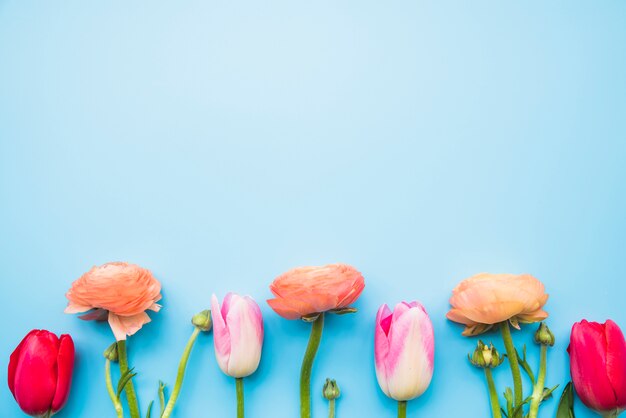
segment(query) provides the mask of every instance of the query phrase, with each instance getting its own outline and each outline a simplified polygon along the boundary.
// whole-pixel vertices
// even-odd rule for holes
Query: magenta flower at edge
[[[402,302],[397,305],[392,313],[386,304],[381,306],[376,317],[375,342],[375,359],[376,375],[381,389],[387,396],[399,401],[408,401],[421,395],[428,387],[432,379],[434,364],[434,335],[431,321],[423,306],[417,302]]]
[[[573,324],[568,351],[570,355],[570,370],[574,386],[579,397],[586,406],[607,417],[614,417],[626,409],[626,344],[623,333],[615,322],[608,320],[603,324],[581,320],[583,321]]]
[[[28,415],[42,417],[50,417],[62,409],[68,398],[70,390],[74,365],[75,348],[72,338],[66,334],[57,337],[54,333],[44,330],[32,330],[24,338],[10,356],[8,371],[8,384],[10,390],[21,409]]]

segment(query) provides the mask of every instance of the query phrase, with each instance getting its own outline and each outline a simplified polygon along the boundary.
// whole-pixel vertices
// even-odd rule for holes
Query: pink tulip
[[[622,331],[613,321],[608,320],[603,324],[583,320],[573,325],[570,340],[568,351],[570,355],[570,372],[577,394],[586,406],[606,416],[616,416],[626,408],[626,343]]]
[[[213,294],[211,301],[215,352],[219,366],[224,373],[232,377],[239,378],[248,376],[255,372],[258,367],[260,360],[264,335],[262,315],[259,306],[250,296],[242,296],[232,293],[228,293],[220,309],[218,298]]]
[[[386,304],[381,306],[376,316],[375,345],[375,360],[376,374],[380,387],[387,396],[399,401],[405,401],[413,399],[421,395],[428,387],[432,378],[434,363],[434,337],[432,323],[423,306],[417,302],[406,303],[402,302],[397,305],[392,313]]]

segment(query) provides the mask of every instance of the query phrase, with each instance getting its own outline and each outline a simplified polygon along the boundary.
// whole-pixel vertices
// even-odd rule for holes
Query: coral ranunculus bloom
[[[324,266],[301,267],[293,269],[277,277],[269,287],[275,298],[267,301],[271,308],[286,319],[298,319],[306,316],[331,310],[345,308],[354,303],[364,289],[364,278],[354,267],[344,264],[333,264]]]
[[[121,262],[114,262],[94,267],[74,282],[66,295],[69,302],[65,313],[80,313],[91,311],[79,318],[86,320],[108,320],[117,341],[125,340],[127,335],[133,335],[145,324],[151,321],[145,310],[159,311],[161,306],[155,303],[161,299],[161,283],[155,279],[150,271],[137,265]]]
[[[32,330],[21,342],[11,355],[8,368],[8,384],[10,390],[21,409],[27,414],[33,416],[48,416],[53,415],[63,408],[69,396],[73,372],[75,351],[72,339],[69,335],[64,334],[59,337],[47,330]]]
[[[448,319],[466,326],[463,335],[467,336],[478,335],[490,329],[496,324],[506,321],[510,321],[512,325],[518,328],[518,323],[530,323],[542,321],[548,317],[548,313],[542,309],[548,298],[543,284],[534,277],[528,274],[515,275],[511,274],[497,274],[481,273],[462,281],[453,291],[450,301],[451,309],[446,315]]]
[[[588,407],[607,417],[615,417],[626,409],[626,344],[623,333],[615,322],[608,320],[603,324],[581,320],[583,321],[573,324],[568,351],[570,355],[570,370],[575,389],[582,402]]]

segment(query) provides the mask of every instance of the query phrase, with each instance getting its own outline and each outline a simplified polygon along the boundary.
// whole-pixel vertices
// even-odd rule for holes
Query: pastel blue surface
[[[313,375],[314,417],[327,416],[320,390],[325,376],[335,377],[343,390],[337,417],[395,417],[395,404],[379,391],[373,371],[373,319],[379,304],[419,299],[431,313],[436,335],[436,373],[428,393],[408,406],[410,417],[489,416],[484,379],[465,359],[476,340],[460,337],[461,328],[445,320],[451,289],[462,279],[480,271],[530,273],[542,280],[551,296],[547,308],[558,345],[550,350],[548,384],[564,384],[568,379],[567,341],[573,321],[613,319],[625,328],[626,246],[626,3],[622,1],[397,1],[104,2],[0,0],[0,330],[0,382],[5,382],[9,353],[32,327],[73,335],[78,352],[72,398],[59,417],[114,417],[104,386],[102,352],[113,338],[106,325],[84,322],[63,312],[70,283],[93,265],[115,260],[131,261],[151,269],[164,286],[163,310],[129,342],[142,409],[155,397],[159,378],[173,385],[178,359],[191,330],[190,316],[208,306],[211,293],[247,292],[260,302],[265,319],[266,341],[260,370],[245,382],[248,417],[295,418],[298,413],[298,374],[310,326],[278,317],[265,303],[271,279],[291,267],[342,261],[359,267],[367,281],[357,315],[329,318]],[[220,372],[214,357],[211,336],[201,335],[193,353],[175,417],[235,417],[235,383]],[[0,385],[1,416],[22,417],[4,383]],[[514,335],[518,345],[528,341],[532,365],[537,363],[537,349],[530,341],[534,325]],[[510,380],[505,367],[497,371],[500,392]],[[554,416],[555,399],[542,408],[541,417]],[[594,416],[578,402],[576,414],[582,418]],[[495,333],[484,337],[502,347]]]

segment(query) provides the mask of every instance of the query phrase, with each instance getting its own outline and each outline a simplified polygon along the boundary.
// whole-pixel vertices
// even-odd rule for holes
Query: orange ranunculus
[[[150,271],[137,265],[121,262],[112,262],[93,268],[74,282],[66,295],[69,302],[64,313],[80,313],[91,311],[79,318],[87,320],[103,320],[107,319],[117,341],[125,340],[127,335],[133,335],[145,324],[151,321],[145,310],[150,310],[158,312],[161,306],[155,303],[161,299],[161,284],[155,279]]]
[[[358,298],[364,288],[364,278],[354,267],[344,264],[333,264],[324,266],[301,267],[293,269],[277,277],[269,287],[275,298],[267,301],[271,308],[284,318],[291,319],[297,319],[310,315],[336,309],[346,308]]]
[[[468,336],[480,334],[488,330],[500,322],[510,321],[513,326],[519,328],[518,323],[530,323],[542,321],[548,317],[548,313],[542,309],[548,298],[543,284],[534,277],[528,274],[515,275],[511,274],[497,274],[481,273],[462,281],[453,291],[450,303],[452,307],[446,316],[452,321],[466,325],[463,335]]]

